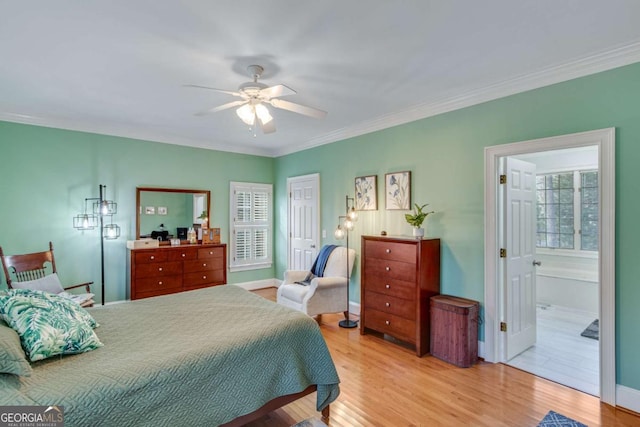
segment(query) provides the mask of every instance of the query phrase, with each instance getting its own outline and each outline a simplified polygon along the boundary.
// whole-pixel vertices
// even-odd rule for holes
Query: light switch
[[[322,232],[322,238],[326,238],[326,229],[323,229]]]

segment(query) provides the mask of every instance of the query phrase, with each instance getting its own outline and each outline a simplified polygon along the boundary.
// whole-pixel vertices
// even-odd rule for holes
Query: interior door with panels
[[[319,233],[319,174],[291,178],[288,180],[289,186],[289,255],[288,270],[310,270],[320,248]]]
[[[535,251],[536,247],[535,232],[536,205],[535,164],[512,158],[506,158],[506,181],[504,185],[506,229],[504,235],[506,253],[505,274],[505,299],[506,359],[509,360],[535,344],[537,331],[536,324],[536,290]]]

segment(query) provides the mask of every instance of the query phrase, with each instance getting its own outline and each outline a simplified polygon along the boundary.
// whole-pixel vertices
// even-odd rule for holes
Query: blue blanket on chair
[[[336,245],[324,245],[321,249],[311,268],[310,273],[306,276],[304,280],[299,282],[295,282],[295,283],[307,286],[310,285],[310,281],[315,277],[323,277],[324,271],[330,255],[335,248],[339,246]]]

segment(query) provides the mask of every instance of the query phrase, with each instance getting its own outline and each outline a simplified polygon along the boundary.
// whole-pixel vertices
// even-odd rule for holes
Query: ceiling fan
[[[264,70],[261,65],[251,65],[246,68],[254,80],[241,84],[236,91],[223,90],[205,86],[195,85],[185,85],[189,87],[208,89],[238,97],[243,99],[234,101],[197,113],[195,115],[204,115],[217,112],[237,106],[236,113],[244,123],[252,127],[258,122],[264,133],[272,133],[276,131],[273,118],[265,104],[269,104],[273,107],[320,119],[326,116],[327,112],[314,108],[280,99],[280,97],[296,94],[297,92],[290,88],[281,84],[269,87],[265,84],[258,81]]]

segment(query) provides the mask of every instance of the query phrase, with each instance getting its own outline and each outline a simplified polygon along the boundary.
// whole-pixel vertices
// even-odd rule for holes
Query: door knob
[[[310,248],[316,248],[316,246],[317,245],[314,244],[310,245]]]
[[[535,261],[534,259],[533,264],[535,266],[541,266],[541,261]]]

